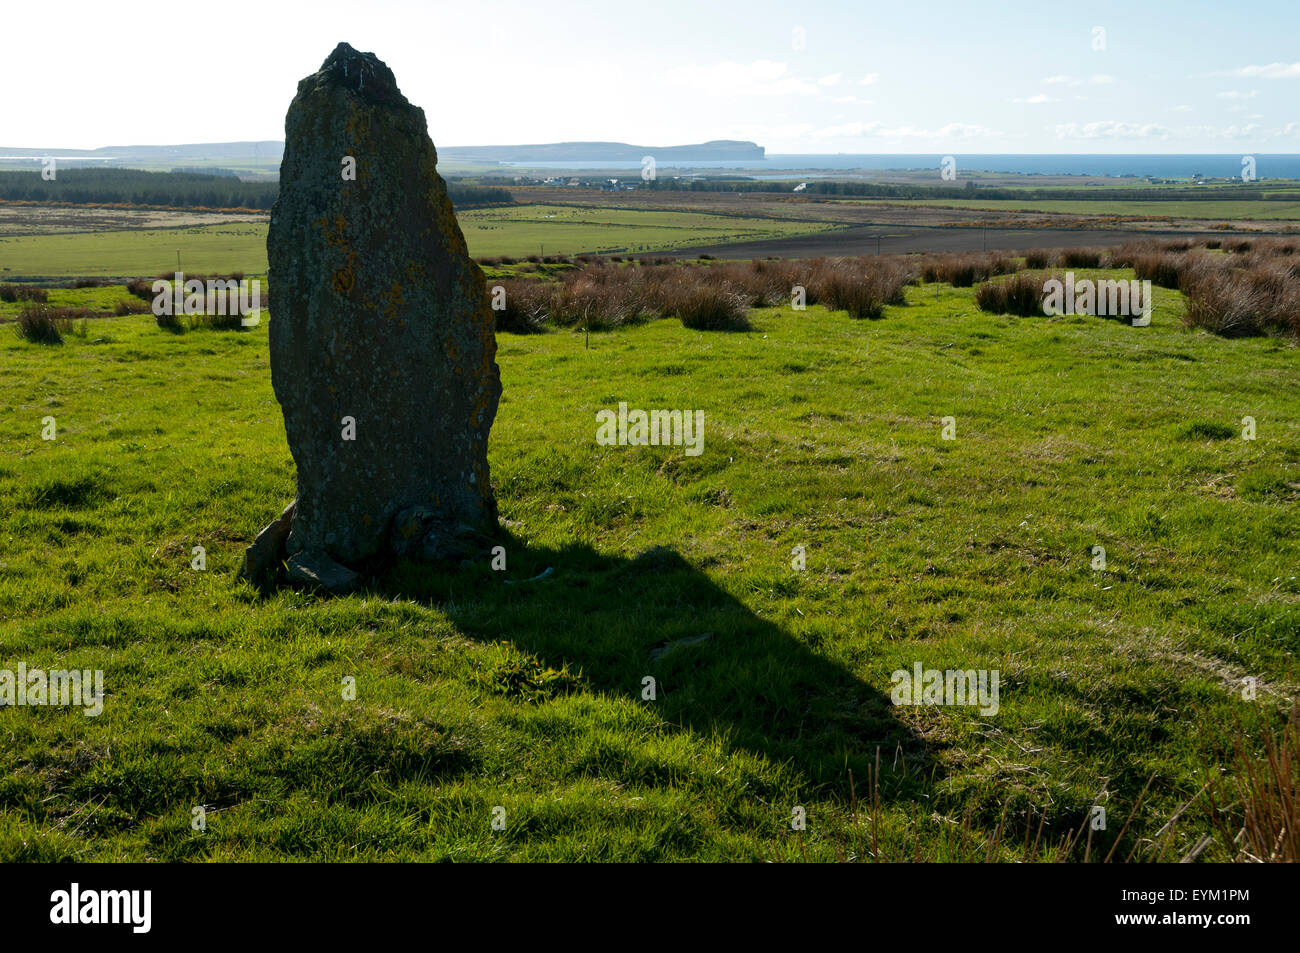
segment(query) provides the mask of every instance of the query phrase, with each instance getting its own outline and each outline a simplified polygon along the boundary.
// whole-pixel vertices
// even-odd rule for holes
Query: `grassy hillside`
[[[504,396],[490,446],[508,568],[493,572],[488,551],[461,568],[394,567],[363,593],[335,600],[287,590],[265,597],[233,579],[245,546],[294,494],[294,471],[269,381],[266,322],[250,332],[161,332],[148,316],[95,320],[61,346],[28,345],[0,326],[0,666],[103,668],[106,696],[101,717],[55,707],[0,710],[0,859],[914,859],[1039,857],[1102,803],[1111,821],[1092,841],[1108,851],[1151,781],[1116,854],[1140,849],[1203,784],[1237,730],[1275,728],[1300,679],[1300,389],[1294,347],[1271,339],[1224,340],[1182,327],[1179,294],[1160,290],[1151,328],[1086,317],[1015,319],[978,313],[970,290],[927,284],[871,323],[823,310],[760,309],[753,333],[699,333],[667,320],[590,337],[564,332],[499,339]],[[634,408],[703,409],[705,452],[595,445],[596,412],[625,400]],[[890,705],[891,672],[913,666],[1001,671],[1000,711]],[[1160,841],[1169,856],[1187,849],[1211,827],[1198,805]],[[1259,701],[1241,700],[1243,677],[1260,679]],[[1244,415],[1257,420],[1258,440],[1239,438]],[[1107,569],[1091,569],[1092,546],[1106,546]],[[807,808],[807,830],[791,830],[793,807]],[[956,417],[956,440],[940,439],[943,416]],[[57,419],[57,440],[40,439],[44,417]],[[190,567],[196,545],[206,547],[206,571]],[[792,568],[793,547],[806,547],[806,569]],[[644,677],[656,678],[656,700],[642,699]],[[1228,856],[1219,840],[1202,857]],[[190,827],[202,805],[207,831]]]

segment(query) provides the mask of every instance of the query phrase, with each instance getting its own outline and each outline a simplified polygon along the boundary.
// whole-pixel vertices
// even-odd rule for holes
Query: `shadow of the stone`
[[[663,721],[793,768],[806,782],[844,797],[866,798],[868,781],[879,757],[881,798],[929,786],[934,768],[919,737],[895,718],[890,699],[771,622],[762,619],[674,551],[660,546],[631,559],[609,558],[582,544],[541,549],[503,531],[498,542],[508,555],[508,571],[492,571],[490,549],[478,559],[455,567],[399,563],[374,581],[378,591],[447,610],[464,635],[486,641],[507,640],[555,669],[567,665],[592,690],[653,705]],[[643,699],[647,676],[655,680],[655,700]]]

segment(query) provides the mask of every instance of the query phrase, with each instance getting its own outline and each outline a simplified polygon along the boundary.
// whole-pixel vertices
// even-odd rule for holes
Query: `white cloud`
[[[742,124],[734,126],[723,126],[717,134],[732,139],[745,139],[750,138],[764,143],[773,142],[793,143],[804,139],[814,131],[815,125],[805,122],[773,125],[758,125]]]
[[[1225,128],[1206,126],[1191,127],[1180,131],[1183,135],[1192,135],[1214,139],[1252,139],[1260,137],[1261,127],[1253,122],[1243,126],[1232,125]]]
[[[1107,74],[1094,74],[1086,79],[1063,74],[1059,74],[1044,78],[1041,82],[1045,85],[1062,85],[1072,87],[1078,87],[1086,84],[1095,85],[1109,85],[1115,82],[1115,78]]]
[[[813,131],[810,136],[817,139],[877,138],[890,140],[907,139],[965,139],[1003,135],[985,126],[963,123],[950,123],[937,129],[926,129],[908,126],[889,127],[878,121],[866,122],[855,122],[825,127]]]
[[[817,139],[880,137],[884,128],[883,124],[877,121],[870,122],[854,122],[824,127],[810,132],[810,137]]]
[[[1221,71],[1211,74],[1217,76],[1258,77],[1270,79],[1281,79],[1300,78],[1300,62],[1288,64],[1280,63],[1274,63],[1263,65],[1251,65],[1232,70]]]
[[[747,64],[728,61],[709,66],[687,66],[670,69],[663,75],[666,84],[724,96],[814,95],[820,93],[819,86],[791,74],[787,63],[768,60],[757,60]]]
[[[1057,124],[1054,128],[1057,139],[1082,139],[1086,140],[1105,139],[1164,139],[1170,137],[1171,131],[1166,127],[1152,123],[1133,123],[1110,120],[1080,124],[1076,123]]]
[[[1230,91],[1223,91],[1216,93],[1217,98],[1228,100],[1246,100],[1251,99],[1258,95],[1258,90],[1251,90],[1247,92],[1232,90]]]
[[[1177,105],[1179,106],[1172,107],[1172,111],[1177,112],[1191,112],[1193,108],[1189,105]]]
[[[879,73],[869,73],[859,81],[859,85],[871,85],[877,82],[879,78]]]
[[[928,137],[935,138],[972,138],[982,136],[998,136],[1002,134],[985,126],[963,123],[951,123],[931,133],[923,134]]]
[[[837,85],[841,79],[842,73],[835,73],[823,77],[817,80],[817,84],[820,86],[827,87]]]
[[[873,100],[860,98],[852,95],[844,95],[846,96],[833,97],[830,102],[839,103],[843,103],[863,105],[867,105],[872,104]]]
[[[1028,97],[1017,97],[1012,100],[1013,103],[1034,104],[1039,104],[1060,102],[1059,98],[1055,98],[1042,94],[1038,94]]]

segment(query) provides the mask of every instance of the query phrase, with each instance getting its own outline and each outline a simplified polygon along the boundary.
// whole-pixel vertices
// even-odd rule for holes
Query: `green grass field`
[[[546,255],[573,254],[586,251],[653,251],[688,245],[785,237],[828,230],[833,223],[801,222],[700,213],[530,205],[515,207],[463,211],[457,216],[473,256],[537,255],[544,246]],[[243,272],[249,276],[266,275],[266,224],[241,224],[172,229],[140,229],[0,238],[0,283],[10,276],[112,276],[169,274],[175,270],[179,249],[183,268],[192,273]]]
[[[48,306],[56,308],[88,309],[97,314],[111,313],[119,301],[126,300],[139,304],[149,304],[131,296],[124,285],[109,285],[98,287],[76,288],[48,288]],[[13,321],[28,303],[23,301],[10,302],[0,301],[0,322]],[[1,333],[7,333],[12,329],[6,328]]]
[[[334,599],[286,590],[264,597],[233,578],[244,547],[294,494],[294,470],[269,378],[266,331],[165,333],[147,316],[97,320],[61,346],[33,346],[0,329],[0,665],[105,670],[104,714],[49,707],[0,710],[0,860],[243,859],[1014,859],[1034,856],[1027,830],[1054,844],[1103,804],[1110,823],[1091,837],[1093,859],[1108,851],[1151,780],[1116,855],[1155,853],[1149,842],[1224,758],[1236,730],[1276,729],[1300,679],[1300,389],[1294,347],[1272,339],[1225,340],[1183,328],[1179,295],[1158,290],[1153,326],[1141,330],[1100,318],[1015,319],[978,313],[970,290],[925,285],[873,323],[818,309],[755,311],[753,333],[708,334],[665,321],[603,334],[499,337],[504,395],[489,450],[509,565],[493,572],[488,553],[465,567],[397,566],[362,593]],[[596,445],[595,414],[618,405],[704,410],[705,452]],[[1000,671],[1000,711],[890,705],[891,672],[914,665]],[[1179,855],[1212,828],[1197,803],[1158,842],[1166,857]],[[1259,679],[1258,701],[1242,700],[1244,677]],[[656,646],[709,635],[656,659]],[[1257,440],[1240,439],[1245,415],[1257,420]],[[1093,546],[1106,547],[1107,569],[1091,569]],[[794,807],[807,809],[807,830],[791,830]],[[956,418],[956,440],[940,438],[944,416]],[[55,417],[57,439],[42,440],[44,417]],[[202,545],[207,569],[192,569],[192,547]],[[792,567],[793,547],[806,547],[806,569]],[[191,828],[196,807],[206,808],[206,831]],[[1218,839],[1201,858],[1230,855]]]
[[[473,210],[457,214],[472,255],[481,256],[538,254],[544,244],[546,254],[570,254],[582,252],[653,251],[696,245],[787,237],[829,230],[834,224],[823,222],[796,222],[774,219],[690,212],[535,205]]]
[[[226,273],[242,271],[251,276],[266,273],[266,224],[255,223],[174,229],[140,229],[0,238],[0,283],[10,276],[148,276],[175,272],[179,249],[183,270],[193,273]]]

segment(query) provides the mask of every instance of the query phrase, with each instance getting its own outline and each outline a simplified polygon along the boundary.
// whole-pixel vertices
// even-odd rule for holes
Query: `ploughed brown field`
[[[1013,251],[1027,249],[1047,249],[1077,246],[1120,246],[1141,238],[1183,238],[1202,239],[1222,236],[1221,232],[1160,231],[1108,229],[1065,229],[997,228],[889,225],[847,228],[820,234],[762,241],[675,249],[667,254],[690,259],[702,255],[734,259],[765,258],[808,258],[930,252]]]

